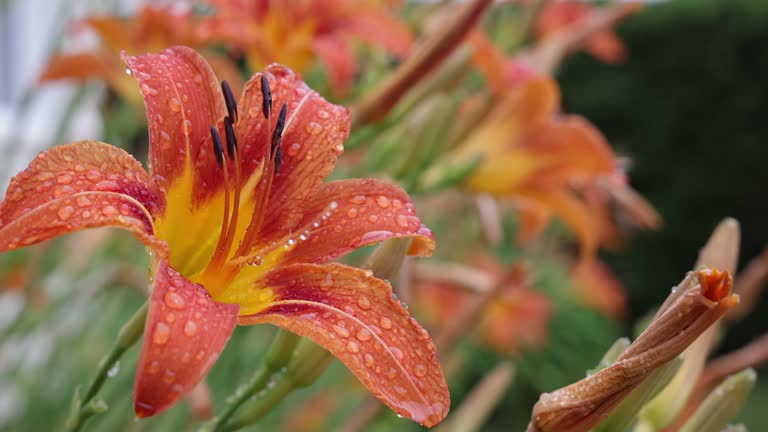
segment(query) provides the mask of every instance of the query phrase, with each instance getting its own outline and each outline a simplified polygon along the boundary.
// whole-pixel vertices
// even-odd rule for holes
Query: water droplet
[[[184,333],[188,336],[193,336],[196,334],[198,326],[197,326],[196,322],[190,320],[185,324],[184,329]]]
[[[175,380],[176,374],[175,372],[169,369],[166,369],[163,375],[163,381],[167,384],[171,384]]]
[[[370,368],[371,367],[373,367],[375,363],[375,359],[374,358],[370,353],[366,353],[364,356],[364,361],[366,366]]]
[[[112,216],[117,215],[118,211],[114,206],[108,205],[101,209],[102,214],[105,216]]]
[[[360,348],[358,343],[353,341],[349,341],[347,344],[347,351],[354,354],[359,352]]]
[[[418,377],[424,377],[427,373],[427,369],[424,365],[418,364],[414,369],[414,374]]]
[[[350,208],[347,212],[347,216],[350,218],[356,218],[358,213],[358,210],[355,208]]]
[[[297,155],[299,152],[301,148],[301,144],[299,143],[294,143],[289,146],[288,147],[286,151],[287,155],[292,157]]]
[[[392,328],[392,323],[390,319],[386,317],[382,317],[380,320],[380,326],[386,330],[388,330]]]
[[[115,377],[119,372],[120,368],[120,361],[118,360],[113,364],[107,372],[107,376],[111,378],[111,377]]]
[[[330,115],[327,111],[323,110],[319,110],[317,113],[317,116],[321,119],[327,119],[331,116]]]
[[[94,181],[100,178],[101,177],[101,173],[99,171],[91,170],[86,173],[86,178],[89,180]]]
[[[160,365],[158,361],[152,361],[150,365],[149,364],[148,372],[152,373],[156,373],[159,371]]]
[[[366,342],[372,338],[372,334],[369,330],[365,328],[361,328],[356,334],[356,338],[362,342]]]
[[[402,215],[398,215],[396,218],[396,221],[398,225],[404,228],[406,228],[409,226],[408,221],[406,216]]]
[[[66,185],[61,185],[63,186],[58,186],[54,188],[53,193],[54,197],[59,198],[74,193],[74,189],[70,186]]]
[[[174,313],[168,313],[166,316],[166,320],[168,323],[172,323],[175,321],[176,317]]]
[[[168,325],[162,322],[158,322],[155,327],[152,337],[153,342],[160,345],[165,344],[169,340],[170,334],[170,329]]]
[[[368,297],[362,296],[358,298],[357,303],[360,308],[365,310],[369,310],[373,307]]]
[[[132,70],[130,68],[126,67],[125,70],[124,69],[126,75],[132,75]]]
[[[364,204],[366,201],[367,200],[365,196],[361,195],[357,195],[353,197],[350,200],[351,203],[359,205]]]
[[[185,305],[184,298],[180,295],[174,292],[167,292],[164,297],[165,304],[169,307],[173,309],[183,309]]]
[[[392,204],[393,208],[397,209],[401,209],[403,206],[402,202],[398,199],[394,199],[393,201],[392,199]]]
[[[57,179],[57,183],[62,184],[69,184],[71,183],[73,179],[72,175],[68,174],[61,174]]]
[[[320,133],[322,131],[322,127],[319,123],[313,122],[309,122],[305,127],[306,132],[312,135],[316,135]]]
[[[335,326],[331,326],[336,334],[343,338],[347,338],[350,336],[350,332],[347,328],[339,326],[333,325]]]
[[[390,202],[388,198],[384,196],[377,196],[376,201],[377,205],[382,208],[388,208],[390,204]]]
[[[185,119],[183,122],[183,131],[185,135],[189,135],[191,134],[192,124],[190,120],[189,119]]]
[[[369,222],[374,223],[376,223],[378,220],[378,216],[374,214],[372,214],[368,216],[368,218]]]
[[[81,195],[76,198],[76,202],[78,206],[82,207],[86,207],[91,205],[92,203],[89,198],[86,197]]]
[[[189,362],[191,359],[191,355],[189,352],[185,352],[182,356],[181,361],[184,363],[189,363]]]
[[[168,103],[169,108],[174,112],[178,112],[181,110],[181,106],[180,101],[176,98],[171,98]]]
[[[70,218],[74,213],[75,211],[73,207],[71,206],[65,206],[61,208],[60,208],[57,213],[59,218],[62,220],[66,220]]]
[[[395,368],[391,368],[387,371],[386,376],[387,378],[391,379],[395,378],[397,374],[397,370]]]

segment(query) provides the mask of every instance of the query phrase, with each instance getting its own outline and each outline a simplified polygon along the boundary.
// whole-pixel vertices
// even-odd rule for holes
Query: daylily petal
[[[525,148],[536,154],[536,157],[545,161],[543,166],[528,180],[527,184],[534,184],[540,187],[547,184],[559,184],[592,178],[600,174],[612,174],[616,168],[615,156],[610,146],[600,131],[587,120],[579,116],[569,115],[554,119],[549,125],[533,130],[525,143]]]
[[[139,163],[123,150],[98,142],[85,141],[56,147],[39,155],[26,169],[12,179],[5,198],[0,205],[0,252],[37,243],[67,233],[87,228],[107,226],[120,227],[132,231],[140,241],[161,251],[165,251],[165,244],[154,237],[152,222],[154,215],[164,207],[163,198]]]
[[[508,89],[510,84],[505,77],[506,59],[503,52],[495,46],[484,32],[478,31],[472,31],[468,37],[468,43],[473,47],[472,59],[472,63],[480,72],[484,74],[486,79],[497,94],[502,94]]]
[[[145,328],[143,345],[136,372],[135,391],[135,412],[138,417],[148,417],[165,411],[178,401],[205,377],[229,339],[237,323],[239,305],[214,302],[203,286],[191,282],[160,260],[155,276],[149,312]]]
[[[62,79],[83,80],[93,78],[101,79],[107,81],[111,79],[114,65],[105,56],[94,53],[86,52],[61,55],[57,55],[52,58],[41,75],[39,80],[42,82]]]
[[[272,65],[264,71],[270,82],[273,99],[273,123],[283,103],[287,104],[287,117],[282,140],[282,162],[279,172],[275,174],[267,206],[268,210],[258,239],[265,244],[293,228],[302,216],[301,208],[308,198],[315,195],[324,178],[330,174],[349,134],[350,124],[350,114],[347,108],[329,103],[305,84],[299,75],[284,66]],[[249,82],[241,99],[243,115],[238,126],[238,138],[255,146],[268,146],[266,122],[262,114],[262,101],[260,87],[260,75],[256,74]]]
[[[152,172],[170,182],[189,169],[193,169],[195,199],[205,198],[222,185],[221,171],[210,148],[203,143],[210,143],[210,127],[226,114],[226,110],[218,81],[210,67],[202,57],[190,48],[182,47],[173,47],[156,54],[133,56],[122,55],[124,60],[139,83],[145,102],[149,128],[150,148],[149,161]]]
[[[566,190],[556,190],[546,191],[522,190],[515,193],[537,204],[549,209],[560,218],[565,225],[569,227],[579,239],[582,259],[593,256],[597,248],[600,234],[598,223],[593,217],[587,204]]]
[[[356,71],[356,60],[354,51],[347,40],[339,36],[328,36],[326,37],[318,37],[313,41],[314,50],[319,59],[324,65],[326,69],[333,88],[336,93],[341,96],[345,95],[349,89]]]
[[[408,26],[392,14],[382,11],[362,11],[358,10],[339,23],[336,32],[342,34],[382,47],[390,53],[399,57],[405,57],[413,44],[413,36]]]
[[[414,240],[409,251],[411,255],[430,256],[435,247],[433,234],[416,215],[414,207],[407,193],[395,185],[375,179],[348,179],[325,184],[306,204],[304,217],[295,231],[298,235],[305,232],[306,239],[297,244],[283,259],[290,263],[303,262],[318,263],[330,261],[363,246],[397,237],[413,237]],[[329,206],[336,207],[329,211]]]
[[[276,298],[272,305],[257,314],[241,317],[240,322],[244,324],[271,323],[308,338],[327,349],[344,363],[370,391],[398,413],[429,427],[439,423],[447,414],[450,403],[448,389],[440,366],[435,355],[435,347],[426,331],[407,312],[397,300],[393,299],[391,286],[365,271],[334,263],[325,265],[300,264],[281,268],[269,274],[265,282],[274,292]]]
[[[14,177],[9,185],[6,198],[0,207],[0,214],[5,224],[20,216],[25,212],[49,201],[82,192],[112,192],[127,195],[142,204],[153,215],[164,206],[163,198],[139,162],[122,149],[104,143],[93,141],[83,141],[54,147],[47,151],[39,154],[30,164],[28,168]]]

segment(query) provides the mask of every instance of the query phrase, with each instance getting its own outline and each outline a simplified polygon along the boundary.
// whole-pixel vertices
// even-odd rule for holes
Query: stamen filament
[[[221,229],[217,245],[211,258],[208,265],[208,268],[219,259],[222,252],[229,228],[229,211],[230,207],[229,182],[228,170],[223,157],[223,150],[220,137],[216,126],[211,126],[211,134],[214,146],[214,151],[217,161],[222,168],[223,171],[224,183],[223,187],[224,191],[224,211]]]

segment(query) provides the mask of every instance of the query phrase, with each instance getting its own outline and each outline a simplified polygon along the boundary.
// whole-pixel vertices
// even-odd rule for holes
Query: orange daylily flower
[[[444,418],[449,408],[448,390],[429,335],[392,296],[391,286],[367,272],[330,261],[362,246],[395,237],[412,237],[411,255],[429,255],[435,247],[431,231],[422,224],[407,193],[392,184],[372,179],[353,179],[323,183],[333,168],[351,128],[349,109],[329,103],[308,87],[294,71],[274,64],[248,81],[238,103],[224,82],[221,86],[206,61],[188,47],[175,47],[156,54],[123,57],[144,94],[150,135],[149,174],[125,151],[100,142],[80,142],[56,147],[38,156],[27,169],[14,178],[0,207],[0,251],[12,250],[84,228],[110,226],[128,229],[153,251],[153,287],[135,384],[135,410],[141,418],[167,410],[202,380],[226,344],[236,324],[271,323],[311,339],[341,360],[371,392],[400,414],[432,427]]]
[[[124,65],[120,59],[120,53],[124,51],[132,55],[147,52],[155,52],[174,45],[184,45],[198,48],[202,46],[202,42],[194,31],[198,23],[190,9],[146,5],[140,9],[135,17],[125,19],[113,16],[95,16],[85,19],[83,24],[96,32],[103,45],[102,49],[95,51],[67,53],[54,56],[41,74],[40,81],[97,79],[105,82],[124,99],[138,106],[142,104],[142,97],[135,85],[134,79],[126,75]],[[239,73],[234,65],[223,56],[208,53],[205,58],[214,68],[218,75],[232,83],[236,89],[240,89]]]
[[[357,66],[352,40],[357,40],[383,48],[392,54],[401,57],[406,55],[413,41],[410,29],[393,14],[387,2],[352,0],[319,1],[313,0],[294,1],[280,0],[208,0],[216,9],[215,14],[203,25],[201,33],[206,40],[229,42],[243,50],[252,69],[257,70],[272,62],[282,63],[300,72],[305,72],[316,58],[324,65],[335,91],[343,95],[351,85]]]
[[[544,39],[584,20],[595,10],[600,9],[591,5],[587,2],[570,0],[560,0],[547,3],[537,16],[534,25],[534,33],[537,39]],[[590,36],[583,45],[585,51],[605,63],[614,64],[622,62],[626,59],[627,51],[623,42],[612,29],[605,29]]]
[[[534,237],[547,225],[553,214],[558,215],[579,237],[582,247],[582,256],[592,256],[598,244],[600,227],[578,189],[601,176],[610,175],[616,170],[615,156],[602,134],[590,123],[580,116],[560,114],[559,88],[553,79],[546,77],[533,77],[523,81],[502,94],[493,110],[449,157],[448,163],[470,160],[480,154],[484,161],[464,183],[468,189],[514,199],[521,212],[521,225],[520,240],[527,241]]]
[[[539,348],[545,346],[549,340],[548,323],[554,311],[550,299],[532,286],[527,267],[521,263],[516,263],[513,269],[513,276],[509,283],[489,306],[484,317],[479,336],[482,344],[504,354],[517,354],[524,348]],[[455,319],[474,295],[471,290],[461,286],[455,281],[449,281],[445,279],[422,278],[416,286],[416,301],[426,312],[431,324],[436,328],[440,328],[451,320]],[[503,267],[491,258],[485,257],[478,261],[478,269],[485,271],[493,278],[500,277],[504,272]]]

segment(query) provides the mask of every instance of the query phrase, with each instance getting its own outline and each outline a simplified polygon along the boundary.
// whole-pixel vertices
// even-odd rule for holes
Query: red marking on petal
[[[4,199],[0,206],[0,227],[11,222],[28,212],[51,201],[83,192],[112,192],[129,196],[146,208],[150,214],[155,215],[164,208],[164,199],[138,161],[122,149],[101,142],[83,141],[55,147],[38,155],[27,168],[12,179]]]
[[[325,265],[299,264],[281,268],[267,275],[266,284],[274,290],[276,299],[272,306],[255,315],[240,317],[243,324],[272,323],[310,339],[327,349],[344,363],[371,392],[398,413],[429,427],[439,423],[447,414],[450,404],[450,397],[442,371],[435,354],[435,347],[427,333],[393,296],[389,284],[372,276],[369,272],[334,263]]]
[[[305,215],[295,232],[304,234],[306,238],[285,256],[289,263],[306,262],[326,262],[346,254],[359,247],[397,237],[414,237],[409,253],[413,255],[430,255],[435,246],[432,233],[417,216],[413,205],[408,194],[397,186],[383,181],[371,179],[351,179],[327,183],[305,203]],[[336,202],[336,207],[324,220],[321,216],[332,202]]]
[[[222,181],[219,168],[208,144],[210,127],[227,113],[218,82],[208,63],[193,50],[185,47],[173,47],[160,53],[135,56],[122,55],[124,60],[138,81],[146,106],[150,140],[150,166],[153,173],[171,181],[183,172],[188,156],[194,165],[196,198],[204,198],[221,186]]]
[[[135,386],[135,412],[138,417],[147,417],[158,414],[168,409],[190,391],[205,377],[229,339],[237,323],[239,306],[215,302],[202,285],[192,283],[170,267],[162,260],[156,272],[149,313],[145,328],[143,345],[137,367]]]

